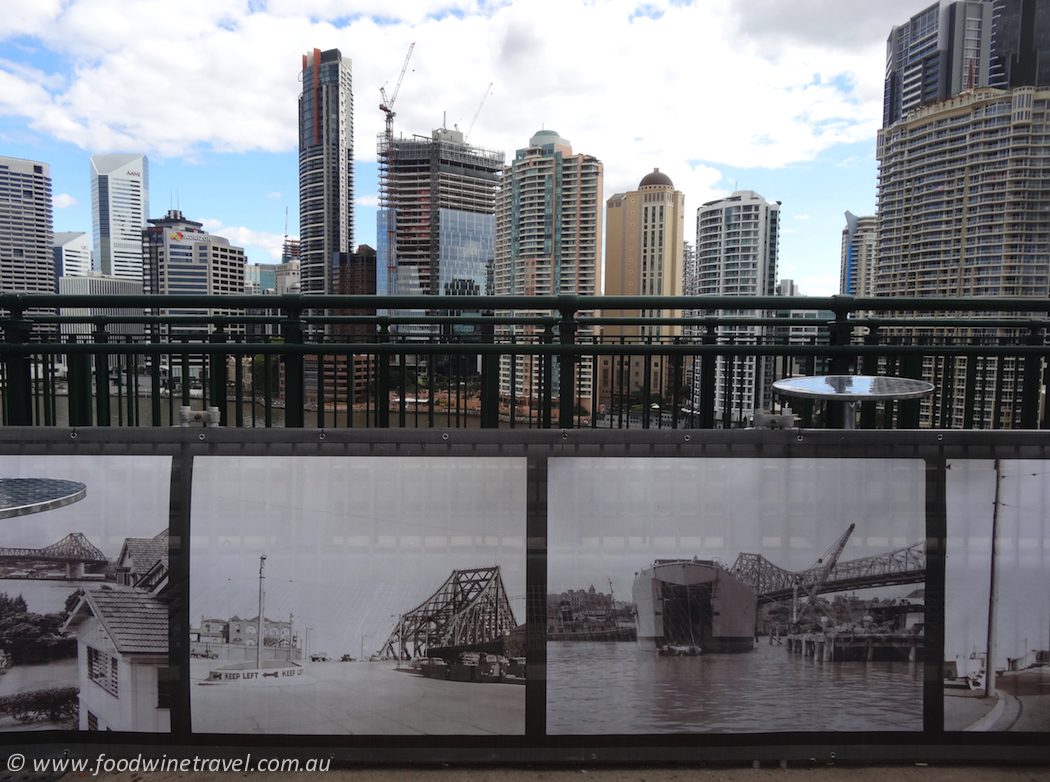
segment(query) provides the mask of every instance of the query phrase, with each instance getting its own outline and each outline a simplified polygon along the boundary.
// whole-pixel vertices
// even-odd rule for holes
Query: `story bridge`
[[[454,571],[439,589],[418,606],[400,617],[397,625],[381,649],[380,656],[386,658],[411,659],[424,656],[431,650],[468,648],[480,650],[488,646],[498,646],[515,627],[515,621],[498,566],[486,568]]]
[[[96,571],[109,563],[102,551],[89,542],[82,533],[71,533],[57,542],[42,548],[24,548],[0,547],[0,566],[15,562],[35,561],[40,562],[54,562],[65,566],[66,578],[73,579],[83,577],[86,573]]]
[[[793,572],[779,567],[760,555],[741,553],[730,570],[733,575],[752,586],[757,591],[759,603],[777,602],[792,599],[801,591],[809,593],[839,592],[876,587],[925,582],[926,573],[926,554],[925,541],[887,553],[849,561],[836,561],[829,567],[820,564],[805,571]]]

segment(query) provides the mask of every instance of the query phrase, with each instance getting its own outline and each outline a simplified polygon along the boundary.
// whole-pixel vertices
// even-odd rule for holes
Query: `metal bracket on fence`
[[[220,409],[216,406],[210,406],[204,411],[194,411],[188,406],[180,406],[179,411],[179,427],[188,427],[199,424],[211,428],[216,428],[220,426]]]
[[[790,429],[795,427],[795,422],[794,415],[790,407],[784,407],[781,414],[776,414],[766,413],[756,409],[753,415],[752,429]]]

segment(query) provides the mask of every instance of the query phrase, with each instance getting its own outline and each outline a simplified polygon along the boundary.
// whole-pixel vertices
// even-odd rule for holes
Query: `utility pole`
[[[266,556],[262,555],[260,558],[259,575],[259,588],[258,609],[259,611],[257,623],[257,668],[261,669],[263,660],[264,632],[265,623],[264,620],[264,601],[265,597],[264,584],[264,571]]]
[[[1000,502],[1001,464],[997,458],[994,463],[995,473],[995,488],[993,508],[991,539],[990,587],[989,600],[987,638],[987,651],[985,663],[985,697],[996,697],[995,671],[997,603],[997,549],[998,515]]]

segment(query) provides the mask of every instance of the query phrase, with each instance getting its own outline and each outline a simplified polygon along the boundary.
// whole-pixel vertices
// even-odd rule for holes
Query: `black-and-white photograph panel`
[[[177,689],[169,663],[168,531],[171,458],[167,456],[0,456],[0,731],[68,730],[169,732],[171,700]]]
[[[945,593],[944,729],[951,731],[1050,731],[1050,508],[1050,467],[1045,461],[1025,460],[950,460],[946,474],[947,526]]]
[[[524,734],[525,721],[524,608],[527,461],[513,458],[197,457],[194,462],[190,543],[191,723],[196,733],[329,734]]]
[[[925,604],[925,467],[923,461],[896,459],[550,458],[548,477],[547,729],[550,734],[628,734],[805,731],[922,731]]]

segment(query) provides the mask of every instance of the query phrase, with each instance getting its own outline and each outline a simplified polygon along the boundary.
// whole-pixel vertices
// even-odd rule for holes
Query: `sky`
[[[832,548],[852,523],[856,525],[839,557],[842,562],[885,554],[926,540],[925,483],[923,461],[901,459],[557,458],[548,464],[548,592],[594,588],[607,594],[611,586],[616,600],[631,601],[635,575],[658,559],[696,558],[717,561],[730,569],[740,553],[759,554],[777,566],[796,573],[813,567]],[[881,587],[877,595],[897,598],[920,587],[910,585],[902,588]]]
[[[631,189],[656,166],[671,177],[690,210],[741,188],[783,203],[779,277],[795,279],[804,295],[837,293],[843,213],[874,214],[876,195],[875,138],[881,119],[885,42],[891,28],[928,5],[928,0],[891,0],[860,4],[828,0],[652,0],[402,0],[360,0],[353,5],[327,0],[186,0],[177,9],[160,0],[6,0],[0,35],[0,155],[47,162],[52,175],[55,231],[91,231],[89,158],[92,154],[145,153],[150,161],[150,216],[161,217],[172,207],[246,249],[249,263],[276,263],[284,235],[298,236],[297,102],[302,55],[309,50],[337,48],[353,62],[356,242],[375,246],[377,192],[376,139],[383,126],[379,88],[392,94],[410,45],[416,44],[395,104],[395,132],[411,136],[444,126],[469,130],[469,142],[513,156],[540,129],[555,130],[579,152],[597,156],[604,164],[604,197]]]
[[[996,522],[997,593],[995,661],[997,668],[1006,668],[1009,659],[1019,658],[1034,650],[1046,650],[1050,641],[1050,548],[1046,510],[1050,497],[1050,472],[1044,462],[1032,460],[1001,460],[999,471],[999,496],[996,504],[996,462],[989,460],[949,461],[947,475],[947,539],[945,615],[945,660],[956,661],[960,675],[981,668],[980,661],[970,661],[970,654],[983,654],[987,646],[993,517]]]

